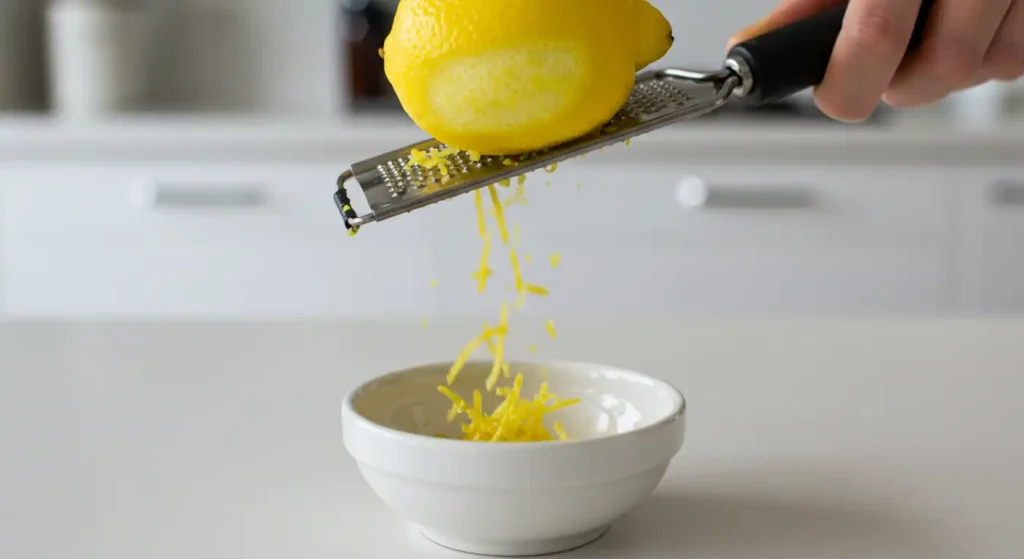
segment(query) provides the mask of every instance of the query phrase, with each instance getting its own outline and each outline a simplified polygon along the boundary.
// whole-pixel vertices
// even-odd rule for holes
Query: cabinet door
[[[837,166],[694,166],[665,164],[633,167],[582,163],[565,165],[552,174],[531,174],[525,183],[528,205],[511,204],[503,210],[510,228],[520,226],[520,263],[526,277],[552,289],[547,299],[530,299],[522,311],[569,316],[672,316],[690,314],[859,313],[925,313],[939,310],[949,304],[951,283],[949,251],[951,190],[947,172],[940,169]],[[479,263],[480,245],[471,197],[466,196],[430,212],[433,255],[448,282],[440,292],[442,313],[488,316],[497,308],[492,300],[483,305],[470,276]],[[507,250],[496,242],[492,250],[494,298],[506,297],[510,282]],[[561,255],[560,267],[553,270],[548,257],[555,252]],[[507,199],[516,189],[501,189]]]
[[[958,214],[962,225],[959,232],[959,280],[958,301],[961,309],[967,312],[1002,313],[1019,313],[1024,310],[1024,166],[966,170],[961,174],[957,192]]]
[[[4,277],[7,311],[14,316],[141,316],[207,317],[232,316],[306,317],[337,316],[418,318],[428,312],[432,293],[426,281],[409,285],[409,278],[431,275],[429,255],[421,248],[422,222],[416,215],[405,216],[357,238],[347,236],[331,197],[338,169],[331,165],[223,164],[207,165],[127,165],[114,168],[82,165],[4,170],[5,187],[0,204],[0,251],[6,264]]]

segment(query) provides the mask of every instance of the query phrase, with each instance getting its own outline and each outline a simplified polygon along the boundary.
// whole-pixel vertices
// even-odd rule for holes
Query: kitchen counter
[[[0,556],[13,558],[208,559],[459,557],[412,534],[367,488],[342,446],[338,407],[343,393],[358,382],[394,368],[453,357],[479,324],[327,323],[187,324],[0,323],[0,449]],[[567,557],[975,559],[1020,557],[1024,552],[1020,505],[1024,500],[1024,426],[1018,397],[1024,385],[1024,321],[941,321],[609,323],[559,324],[559,340],[547,344],[550,356],[612,363],[659,375],[677,385],[689,399],[689,430],[684,448],[652,497],[598,542]]]
[[[70,124],[46,117],[26,118],[0,118],[0,162],[61,161],[115,162],[180,160],[191,163],[223,160],[332,161],[344,165],[426,139],[427,135],[403,117],[357,117],[317,120],[262,117],[190,116],[134,116],[88,124]],[[687,122],[638,138],[627,151],[619,146],[601,153],[601,162],[688,161],[692,162],[747,161],[785,162],[790,161],[840,162],[859,161],[907,163],[916,162],[955,163],[1016,162],[1024,151],[1024,115],[1011,114],[997,127],[981,130],[960,129],[947,118],[931,111],[894,113],[892,123],[847,125],[827,120],[817,121],[731,118],[724,121],[711,118]]]

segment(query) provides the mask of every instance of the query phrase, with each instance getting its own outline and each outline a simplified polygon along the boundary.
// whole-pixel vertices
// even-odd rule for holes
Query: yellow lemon
[[[662,57],[672,44],[671,28],[659,11],[644,0],[401,0],[383,50],[385,72],[406,112],[418,126],[445,144],[490,155],[516,154],[552,146],[589,133],[606,122],[623,106],[633,88],[635,72]]]
[[[638,72],[663,57],[673,44],[674,40],[671,25],[658,9],[645,0],[636,0],[634,7],[634,43],[635,69]]]

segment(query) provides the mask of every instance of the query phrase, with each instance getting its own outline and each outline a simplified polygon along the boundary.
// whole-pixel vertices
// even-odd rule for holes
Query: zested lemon
[[[402,0],[383,50],[386,75],[393,86],[405,111],[420,128],[446,144],[489,155],[516,154],[553,146],[588,133],[607,122],[624,104],[633,88],[635,72],[665,55],[672,42],[671,27],[659,11],[644,0]]]

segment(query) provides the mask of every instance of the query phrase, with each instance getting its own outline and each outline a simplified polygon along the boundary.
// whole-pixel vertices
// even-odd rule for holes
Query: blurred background
[[[480,303],[472,278],[481,250],[469,197],[366,228],[356,237],[348,237],[331,199],[337,175],[351,163],[424,138],[403,115],[385,78],[377,51],[388,31],[396,0],[0,0],[0,317],[27,318],[493,318],[497,307]],[[1022,314],[1024,308],[1024,83],[987,85],[923,109],[901,112],[881,110],[870,121],[850,127],[824,118],[805,94],[757,111],[733,107],[526,180],[526,205],[510,202],[509,219],[519,226],[529,277],[553,289],[548,301],[524,311],[563,317],[822,314],[829,315]],[[676,44],[661,64],[712,70],[720,65],[728,35],[770,12],[776,0],[655,1],[675,27]]]

